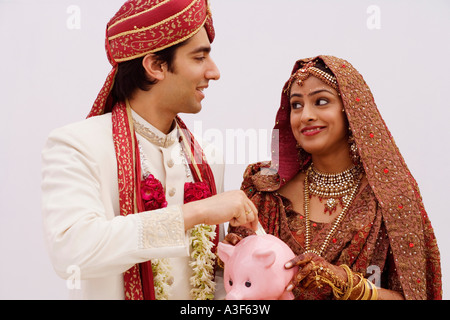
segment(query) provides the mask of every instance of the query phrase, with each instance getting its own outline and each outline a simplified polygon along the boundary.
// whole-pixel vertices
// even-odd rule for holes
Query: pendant
[[[329,213],[330,215],[335,211],[337,206],[338,202],[335,198],[330,198],[326,201],[325,206],[324,213],[330,212]]]

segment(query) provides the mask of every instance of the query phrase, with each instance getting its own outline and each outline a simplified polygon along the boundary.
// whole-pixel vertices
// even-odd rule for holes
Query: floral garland
[[[216,225],[210,225],[200,224],[191,229],[190,236],[190,244],[192,248],[191,258],[193,259],[189,264],[193,270],[193,275],[190,279],[190,282],[193,287],[190,293],[194,300],[210,300],[214,299],[215,286],[214,277],[214,271],[216,256],[212,251],[214,244],[212,241],[216,235]],[[199,200],[210,197],[211,193],[208,184],[205,182],[198,182],[194,183],[185,183],[185,203]]]
[[[214,273],[214,268],[216,256],[211,250],[214,246],[213,240],[216,235],[216,226],[200,224],[190,230],[190,244],[192,248],[191,258],[193,259],[189,264],[193,269],[193,276],[189,279],[193,288],[190,293],[193,299],[200,300],[213,299],[215,290]],[[144,205],[146,211],[167,207],[167,202],[165,196],[164,189],[160,181],[151,174],[145,174],[144,179],[141,183],[141,195]],[[152,269],[154,277],[155,297],[159,300],[168,300],[170,293],[170,287],[173,282],[170,263],[167,259],[152,259]],[[212,196],[207,182],[186,182],[184,189],[184,202],[186,203],[203,199]]]

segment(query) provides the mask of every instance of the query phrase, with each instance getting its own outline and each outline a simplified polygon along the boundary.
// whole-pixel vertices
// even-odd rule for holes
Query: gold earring
[[[360,162],[360,158],[357,146],[351,130],[349,130],[349,136],[348,140],[349,146],[350,155],[352,162],[356,165],[358,165]]]

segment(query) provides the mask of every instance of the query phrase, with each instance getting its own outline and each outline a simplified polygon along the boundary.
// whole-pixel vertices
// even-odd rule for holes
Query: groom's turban
[[[98,115],[110,111],[112,107],[112,99],[110,95],[117,69],[117,65],[121,62],[132,60],[167,48],[187,40],[197,33],[204,26],[210,42],[214,40],[215,35],[208,0],[128,0],[107,24],[106,33],[106,50],[108,58],[113,67],[106,80],[96,100],[88,117]]]

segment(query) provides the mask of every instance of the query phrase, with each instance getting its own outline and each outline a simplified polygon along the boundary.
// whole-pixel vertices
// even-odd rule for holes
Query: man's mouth
[[[204,90],[208,87],[206,86],[202,87],[197,87],[197,89],[196,89],[200,94],[202,98],[202,100],[205,96]]]

